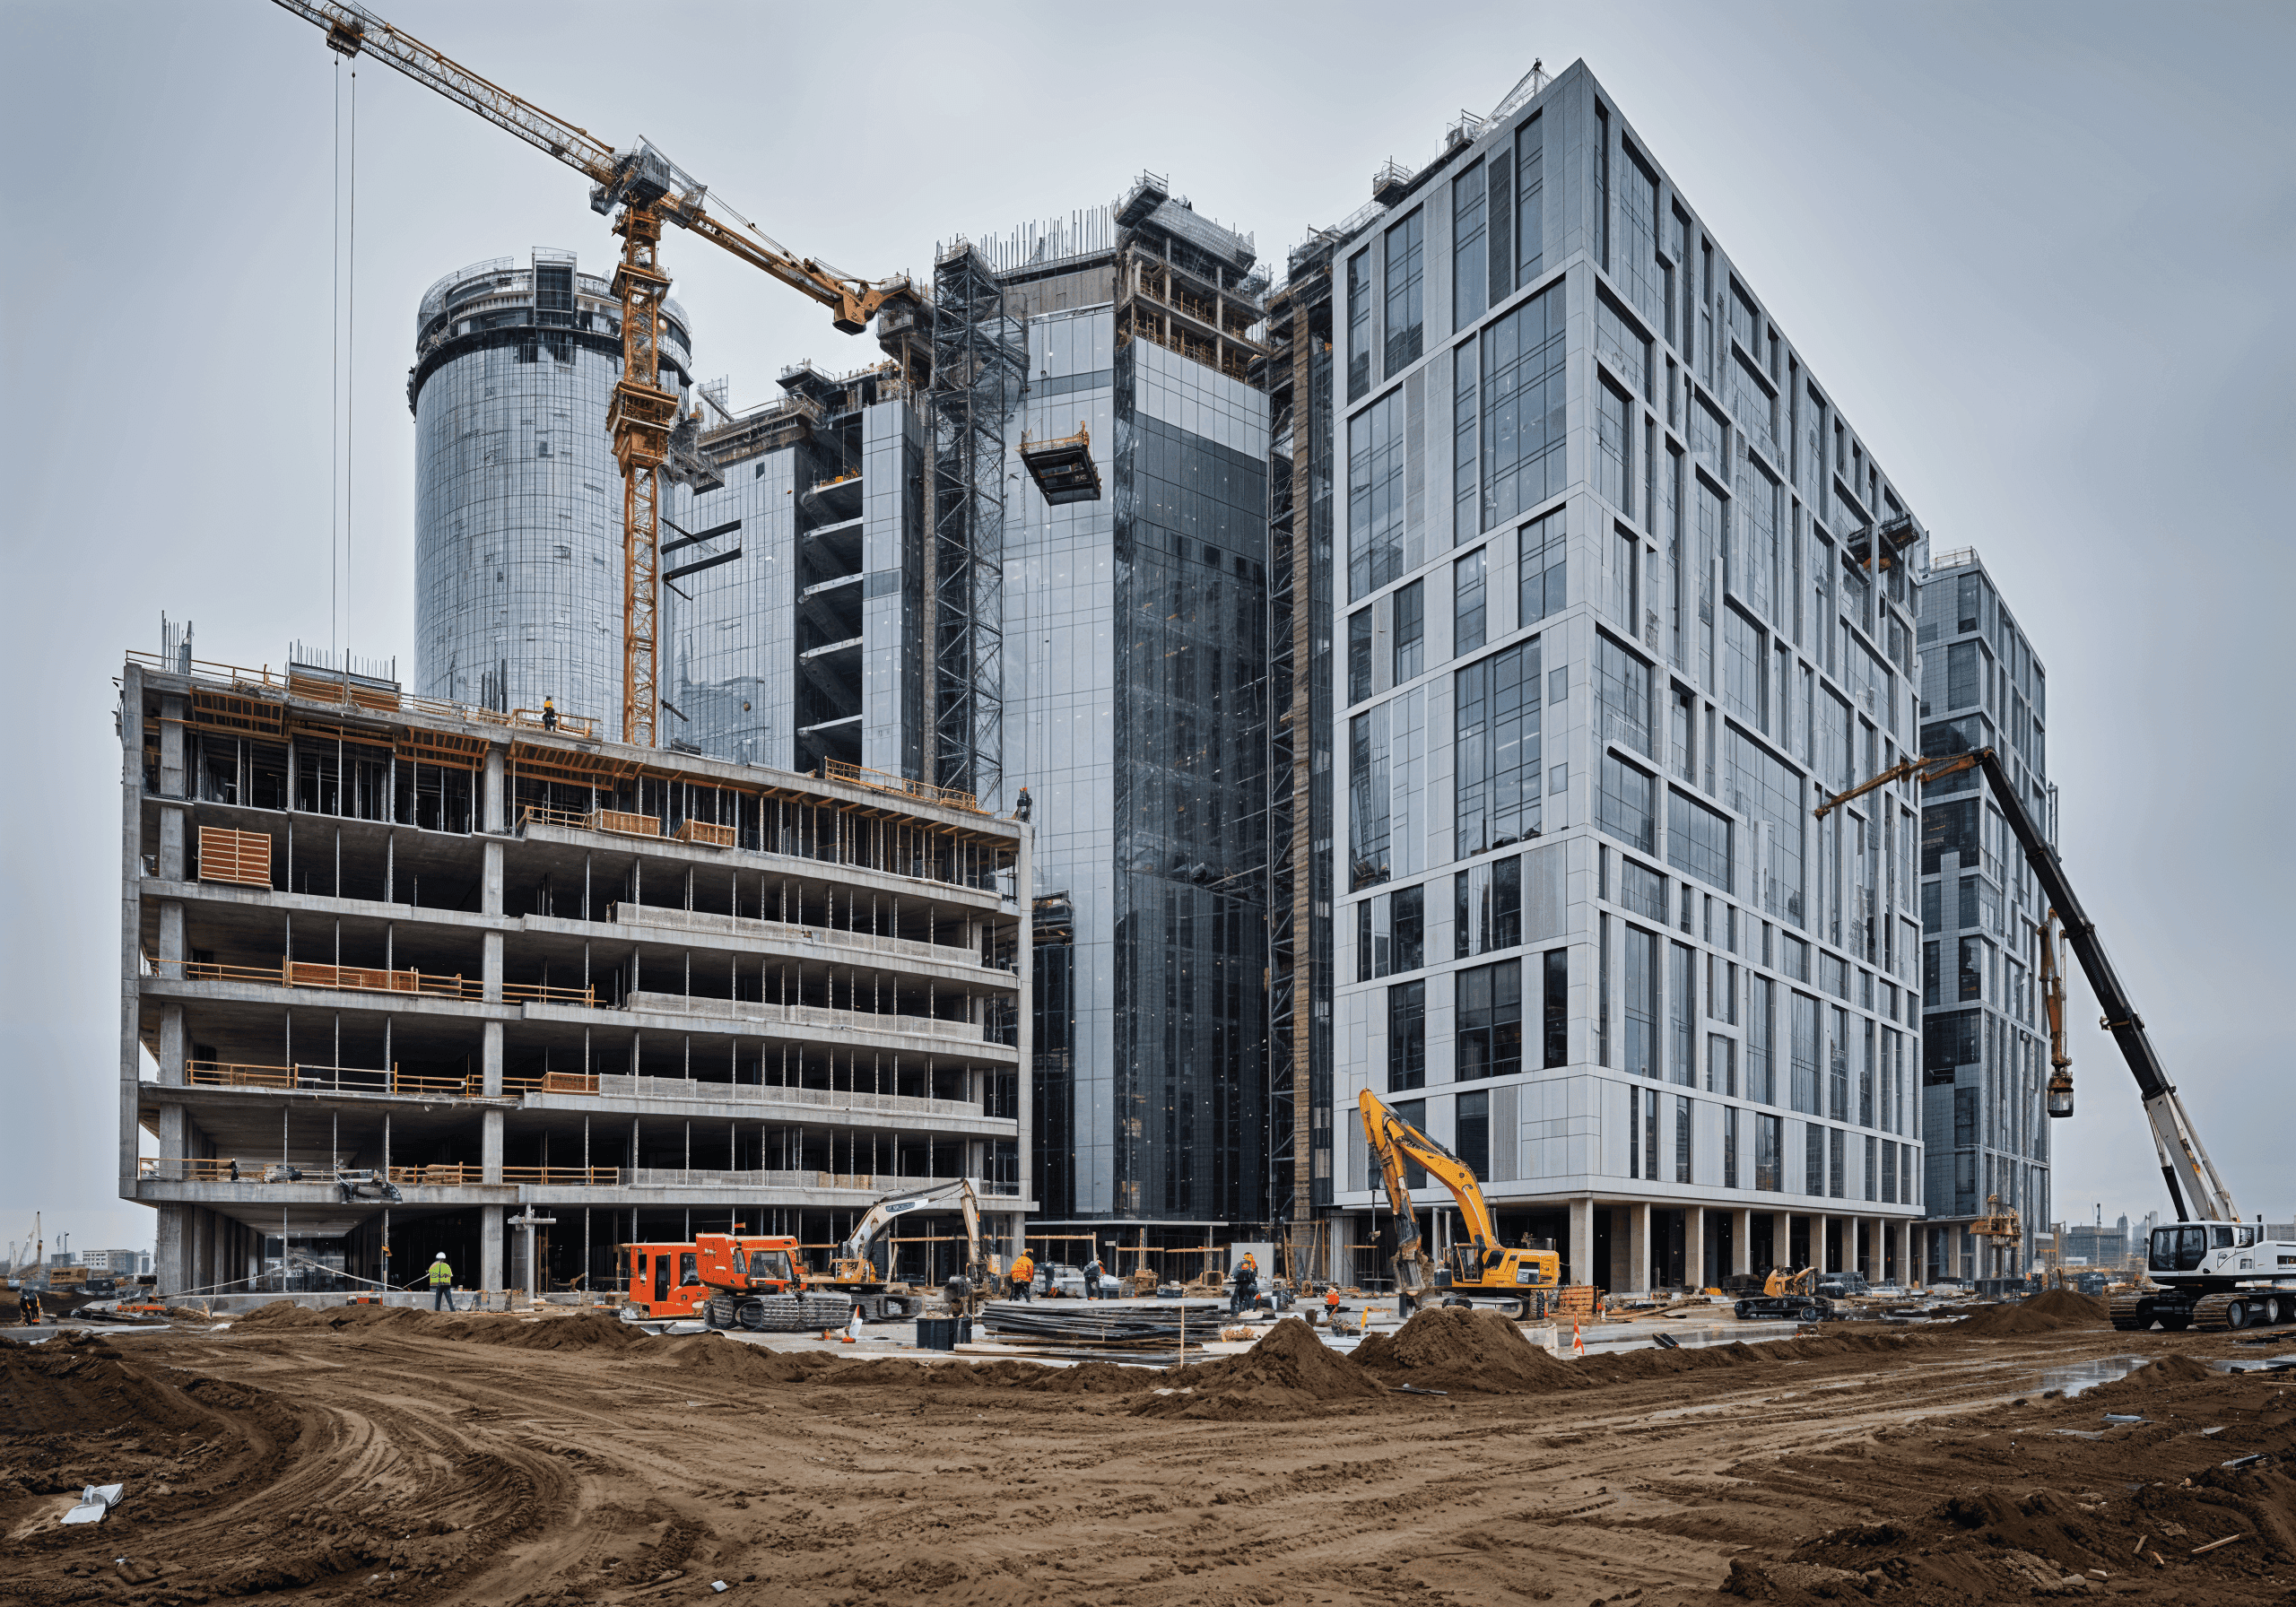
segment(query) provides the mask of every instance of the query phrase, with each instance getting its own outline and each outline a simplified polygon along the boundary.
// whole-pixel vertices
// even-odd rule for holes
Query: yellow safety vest
[[[445,1263],[434,1261],[429,1270],[429,1281],[433,1287],[452,1283],[453,1276],[451,1266]]]

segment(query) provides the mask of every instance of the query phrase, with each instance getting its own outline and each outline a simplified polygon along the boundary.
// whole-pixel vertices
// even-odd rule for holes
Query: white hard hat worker
[[[442,1252],[434,1255],[434,1260],[442,1262],[447,1259]]]

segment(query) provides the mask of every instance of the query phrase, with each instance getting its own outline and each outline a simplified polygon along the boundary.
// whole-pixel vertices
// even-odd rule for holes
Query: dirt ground
[[[2056,1309],[1916,1333],[1846,1324],[1813,1341],[1552,1360],[1497,1317],[1433,1311],[1347,1359],[1283,1323],[1252,1354],[1167,1372],[784,1355],[716,1336],[648,1340],[608,1319],[264,1313],[222,1331],[0,1346],[0,1602],[206,1603],[229,1598],[508,1603],[691,1602],[773,1603],[1698,1603],[1879,1600],[1913,1607],[2084,1594],[2181,1603],[2296,1603],[2296,1374],[2211,1372],[2213,1357],[2252,1367],[2281,1352],[2221,1335],[2118,1334],[2070,1296]],[[63,1530],[53,1522],[83,1483],[119,1481],[127,1497],[102,1524]],[[2071,1399],[2049,1371],[2126,1355],[2151,1365]]]

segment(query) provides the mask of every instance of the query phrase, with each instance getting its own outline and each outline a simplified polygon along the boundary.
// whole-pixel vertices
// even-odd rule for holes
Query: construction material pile
[[[1373,1333],[1358,1346],[1352,1359],[1360,1368],[1385,1377],[1389,1383],[1448,1392],[1509,1394],[1541,1387],[1568,1387],[1571,1381],[1570,1368],[1529,1342],[1515,1322],[1499,1311],[1431,1307],[1419,1309],[1395,1334]]]
[[[2008,1336],[2083,1328],[2102,1328],[2109,1325],[2109,1313],[2106,1300],[2066,1290],[2051,1290],[2021,1302],[1984,1307],[1953,1325],[1958,1332],[1982,1336]]]
[[[1214,1338],[1225,1314],[1221,1302],[1208,1300],[1160,1300],[1150,1302],[1101,1301],[990,1301],[978,1321],[989,1335],[1005,1342],[1112,1349],[1170,1349],[1180,1345],[1184,1324],[1189,1343]]]

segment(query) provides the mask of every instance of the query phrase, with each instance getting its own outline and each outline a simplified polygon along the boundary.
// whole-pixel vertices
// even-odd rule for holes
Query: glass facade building
[[[2022,1276],[2050,1218],[2049,1134],[2043,1098],[2049,1072],[2040,949],[2047,901],[1988,790],[1975,772],[1962,772],[1924,788],[1921,862],[1923,1047],[1922,1099],[1928,1134],[1926,1269],[1930,1276],[1974,1280]],[[2057,792],[2046,778],[2047,683],[2045,669],[1972,548],[1936,555],[1921,595],[1921,752],[1935,758],[1990,747],[2000,756],[2026,810],[2054,843],[2057,836]],[[1995,1203],[2019,1214],[2022,1240],[1975,1237],[1968,1229]]]
[[[1885,473],[1719,240],[1583,63],[1454,129],[1443,155],[1413,175],[1389,169],[1370,207],[1324,235],[1339,392],[1326,437],[1336,483],[1330,630],[1339,643],[1333,842],[1335,1024],[1331,1101],[1307,1125],[1345,1129],[1326,1247],[1341,1276],[1377,1275],[1372,1215],[1384,1209],[1353,1108],[1357,1090],[1373,1089],[1480,1172],[1504,1234],[1552,1238],[1570,1280],[1620,1290],[1716,1283],[1729,1273],[1807,1264],[1904,1277],[1924,1205],[1917,800],[1899,783],[1817,817],[1816,804],[1914,749],[1920,540],[1903,553],[1874,534],[1907,512]]]
[[[417,317],[416,361],[407,386],[416,439],[414,690],[422,696],[495,708],[539,710],[546,695],[562,714],[596,720],[600,732],[620,734],[623,571],[622,488],[604,421],[621,367],[619,306],[605,278],[579,272],[573,253],[536,248],[524,265],[510,257],[480,264],[441,279],[423,296]],[[665,324],[663,387],[682,392],[691,363],[688,320],[673,300]]]

